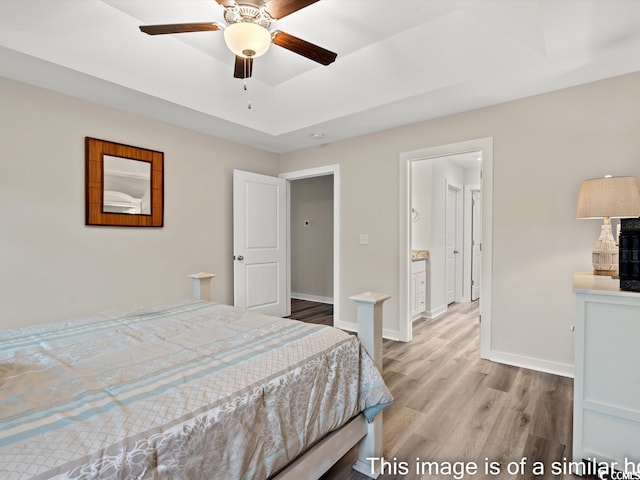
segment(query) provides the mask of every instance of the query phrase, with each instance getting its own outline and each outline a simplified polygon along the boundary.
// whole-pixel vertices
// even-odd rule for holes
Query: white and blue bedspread
[[[333,328],[270,317],[204,301],[189,301],[126,312],[103,314],[84,319],[0,332],[0,478],[4,480],[33,479],[261,479],[274,474],[316,441],[363,410],[372,415],[393,400],[375,366],[354,336]]]

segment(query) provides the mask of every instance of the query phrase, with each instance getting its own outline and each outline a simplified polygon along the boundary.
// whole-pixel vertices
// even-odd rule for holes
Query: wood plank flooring
[[[322,324],[332,326],[333,324],[333,305],[298,299],[291,299],[291,313],[290,318],[312,323]]]
[[[384,412],[384,458],[392,462],[379,478],[384,480],[405,478],[420,479],[567,479],[582,478],[563,472],[571,458],[573,379],[490,362],[479,358],[479,320],[478,302],[453,304],[447,313],[433,320],[420,319],[414,323],[414,340],[409,343],[384,341],[384,378],[396,400]],[[327,307],[311,302],[297,301],[296,309],[292,307],[292,318],[331,324]],[[355,448],[323,476],[323,480],[364,480],[368,478],[350,469],[356,458]],[[455,462],[478,466],[479,473],[472,475],[456,472],[455,468],[464,466]],[[417,464],[415,460],[436,462],[439,468],[430,470]],[[408,473],[399,472],[400,462],[407,462]],[[484,473],[485,467],[492,462],[496,472]],[[526,461],[523,471],[514,462],[521,462],[524,456]],[[447,473],[447,463],[456,465]],[[534,473],[533,464],[539,467]]]

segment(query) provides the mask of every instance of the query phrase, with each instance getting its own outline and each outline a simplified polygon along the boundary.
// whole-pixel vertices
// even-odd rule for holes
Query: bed
[[[376,477],[365,459],[381,448],[380,411],[393,400],[376,366],[376,351],[371,358],[356,337],[335,328],[270,317],[201,299],[196,299],[123,312],[102,314],[75,320],[0,332],[0,476],[3,480],[44,479],[221,479],[300,478],[299,471],[318,476],[329,467],[326,459],[343,454],[357,442],[365,449],[359,470]],[[359,316],[370,324],[380,303],[365,295],[359,302]],[[372,337],[380,334],[370,327],[369,343],[382,342]]]

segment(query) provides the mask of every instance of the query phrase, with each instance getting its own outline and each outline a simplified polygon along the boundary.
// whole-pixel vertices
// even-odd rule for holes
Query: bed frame
[[[377,478],[380,473],[379,468],[380,462],[371,462],[371,458],[381,458],[383,454],[383,414],[379,412],[372,423],[368,423],[361,413],[344,426],[328,435],[277,475],[273,480],[296,480],[301,478],[318,479],[355,446],[358,445],[358,458],[353,468],[357,471],[371,478]],[[361,343],[378,368],[382,373],[382,304],[391,297],[386,294],[366,292],[348,298],[357,303],[357,334]],[[211,300],[211,280],[216,275],[201,272],[190,276],[194,281],[194,299]]]

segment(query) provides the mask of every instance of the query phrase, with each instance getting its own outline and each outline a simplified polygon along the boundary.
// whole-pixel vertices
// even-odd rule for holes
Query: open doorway
[[[340,198],[339,194],[340,176],[339,165],[330,165],[321,167],[283,173],[278,176],[288,181],[288,230],[287,234],[291,245],[293,236],[303,237],[296,240],[304,243],[305,235],[321,228],[322,224],[328,221],[332,222],[331,246],[324,245],[324,250],[323,262],[331,262],[323,267],[315,267],[303,264],[295,260],[296,256],[305,255],[304,251],[293,252],[290,247],[289,252],[288,298],[295,296],[326,303],[333,302],[333,322],[334,326],[340,327],[339,305],[340,295],[340,266],[339,262],[340,254],[339,246],[340,230]],[[317,210],[313,208],[300,210],[292,202],[300,201],[300,196],[295,193],[295,185],[293,188],[296,198],[292,198],[292,184],[307,179],[317,179],[305,186],[318,190],[324,204],[320,209],[323,218],[320,222],[318,217],[312,218],[305,214]],[[320,281],[321,285],[311,286],[307,285],[300,287],[300,283],[292,282],[295,269],[317,268],[326,268]],[[328,239],[324,236],[319,236],[312,241],[326,242]],[[327,186],[328,182],[331,186],[331,196],[327,198],[327,191],[323,191]],[[311,293],[292,290],[292,286],[298,289],[310,289]],[[331,204],[332,212],[327,212],[327,203]],[[307,195],[306,201],[312,201]],[[304,189],[305,184],[298,184],[304,188],[298,190]],[[326,278],[329,271],[330,279]]]
[[[291,299],[304,300],[318,303],[333,304],[333,175],[325,175],[289,181],[290,203],[291,295]]]
[[[410,228],[412,263],[420,258],[416,252],[422,252],[426,266],[420,269],[427,272],[425,280],[426,299],[423,311],[413,315],[413,321],[417,317],[434,318],[444,313],[452,303],[471,302],[472,284],[473,248],[472,229],[473,225],[471,191],[480,192],[480,181],[482,166],[482,151],[472,151],[444,156],[411,161],[411,210],[420,214],[413,216]],[[480,211],[476,222],[482,218]]]
[[[474,271],[472,267],[474,242],[472,235],[464,235],[464,231],[472,233],[473,217],[473,190],[481,193],[481,201],[476,204],[476,228],[479,220],[482,228],[477,229],[476,236],[480,235],[480,241],[476,243],[477,249],[481,249],[481,255],[476,258],[475,276],[478,280],[476,294],[480,294],[480,348],[482,357],[488,358],[491,348],[491,298],[492,280],[491,276],[492,206],[492,178],[493,138],[483,138],[459,143],[427,148],[400,154],[400,225],[399,238],[400,242],[399,323],[399,340],[410,341],[412,337],[411,292],[411,278],[412,252],[417,248],[442,252],[436,260],[428,265],[429,277],[437,275],[440,280],[427,285],[428,306],[430,317],[446,311],[447,304],[446,295],[446,200],[450,184],[462,191],[462,201],[450,202],[460,209],[459,204],[463,205],[461,226],[459,218],[453,221],[456,226],[453,238],[458,238],[458,232],[463,232],[461,239],[453,243],[452,254],[458,246],[463,251],[461,261],[453,264],[455,278],[453,286],[454,295],[460,300],[471,301]],[[434,159],[455,157],[461,154],[472,154],[481,153],[482,165],[481,177],[469,178],[457,178],[455,173],[434,174]],[[414,164],[430,165],[430,175],[439,179],[434,182],[432,177],[429,182],[434,187],[427,196],[442,199],[439,207],[420,210],[413,205],[412,170]],[[416,210],[420,218],[431,217],[431,226],[442,225],[442,230],[438,233],[435,228],[414,229]],[[413,235],[417,232],[428,232],[428,248],[415,242]]]

